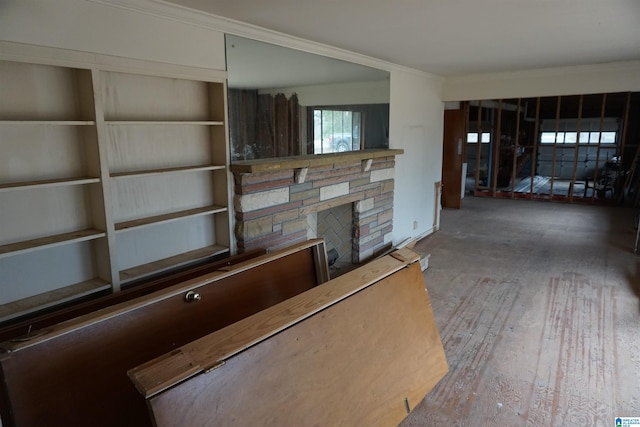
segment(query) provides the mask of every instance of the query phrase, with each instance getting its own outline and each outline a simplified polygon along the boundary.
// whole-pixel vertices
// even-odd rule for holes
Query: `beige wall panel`
[[[10,243],[89,228],[91,224],[90,220],[89,201],[84,186],[70,186],[20,191],[14,191],[2,193],[2,203],[0,203],[0,244]]]
[[[92,260],[93,242],[80,242],[73,244],[65,245],[33,252],[0,258],[0,290],[0,304],[28,297],[87,280],[98,276]]]
[[[214,203],[213,196],[211,172],[206,171],[195,173],[173,173],[156,176],[120,179],[111,181],[113,204],[113,214],[115,222],[168,213],[193,208],[208,206]]]
[[[122,126],[107,126],[107,133],[109,138],[108,147],[108,160],[109,168],[112,173],[131,172],[131,171],[193,166],[208,165],[212,158],[209,126],[193,125],[124,125]]]
[[[116,239],[117,244],[116,251],[118,262],[118,268],[121,270],[165,258],[211,245],[216,243],[214,225],[210,215],[204,215],[160,225],[147,227],[117,234]]]
[[[0,140],[1,144],[0,167],[0,184],[15,182],[89,176],[86,165],[85,147],[92,142],[83,140],[84,134],[83,129],[76,126],[38,126],[4,125],[0,124]]]
[[[0,61],[0,106],[0,119],[5,120],[92,120],[90,110],[84,108],[79,97],[79,84],[89,83],[81,77],[79,82],[79,75],[87,71],[51,66]]]
[[[211,120],[210,116],[207,84],[203,82],[121,73],[105,73],[103,80],[103,92],[105,103],[105,120],[153,120],[178,121],[182,120],[199,121]]]

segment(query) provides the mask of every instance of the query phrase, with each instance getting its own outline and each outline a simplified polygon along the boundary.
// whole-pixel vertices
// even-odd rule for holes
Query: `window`
[[[597,145],[599,141],[602,144],[615,144],[616,140],[616,132],[581,132],[579,144],[592,144]],[[556,137],[556,132],[542,132],[540,142],[543,144],[553,144],[554,140],[559,144],[576,144],[577,132],[558,132]]]
[[[476,132],[472,132],[467,134],[467,143],[477,143],[478,141],[478,133]],[[481,143],[489,143],[490,141],[490,133],[488,132],[483,132],[481,136]]]
[[[618,125],[616,119],[605,119],[602,123],[602,132],[600,132],[600,119],[582,119],[580,126],[581,130],[579,134],[579,144],[597,145],[600,141],[600,144],[616,144]],[[577,120],[560,120],[558,123],[558,132],[555,131],[556,125],[555,120],[545,120],[542,125],[542,130],[540,140],[540,144],[576,144],[578,139],[577,124]]]
[[[361,147],[362,113],[357,111],[313,108],[313,126],[314,154],[321,154],[359,150]]]

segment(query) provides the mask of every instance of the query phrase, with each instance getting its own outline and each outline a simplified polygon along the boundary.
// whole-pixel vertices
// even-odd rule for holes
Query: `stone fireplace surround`
[[[391,244],[391,235],[393,224],[393,208],[395,156],[403,154],[403,150],[387,149],[383,150],[365,150],[345,153],[240,161],[231,165],[235,186],[234,204],[236,225],[235,231],[239,252],[257,248],[274,249],[307,240],[308,232],[307,215],[345,204],[352,204],[353,219],[352,240],[352,263],[357,264],[363,262]]]

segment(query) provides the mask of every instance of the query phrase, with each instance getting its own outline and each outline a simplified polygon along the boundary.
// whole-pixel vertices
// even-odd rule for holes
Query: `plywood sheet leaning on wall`
[[[140,392],[146,396],[156,426],[194,425],[203,426],[305,426],[366,425],[395,426],[408,414],[449,370],[426,290],[418,255],[407,249],[402,249],[184,346],[175,351],[132,370],[129,375]]]

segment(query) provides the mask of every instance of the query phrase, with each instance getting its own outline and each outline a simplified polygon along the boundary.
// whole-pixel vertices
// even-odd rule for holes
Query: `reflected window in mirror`
[[[358,111],[329,109],[327,108],[313,108],[313,154],[322,154],[360,150],[362,141],[361,135],[362,123],[362,114]]]
[[[374,148],[378,149],[389,148],[389,72],[349,62],[232,35],[226,35],[228,88],[229,132],[231,162],[235,161],[319,154]],[[315,113],[327,115],[317,125],[314,119]]]
[[[307,137],[308,143],[306,153],[311,154],[325,154],[375,148],[380,149],[388,148],[388,142],[389,104],[368,104],[364,105],[308,107],[308,128]]]

